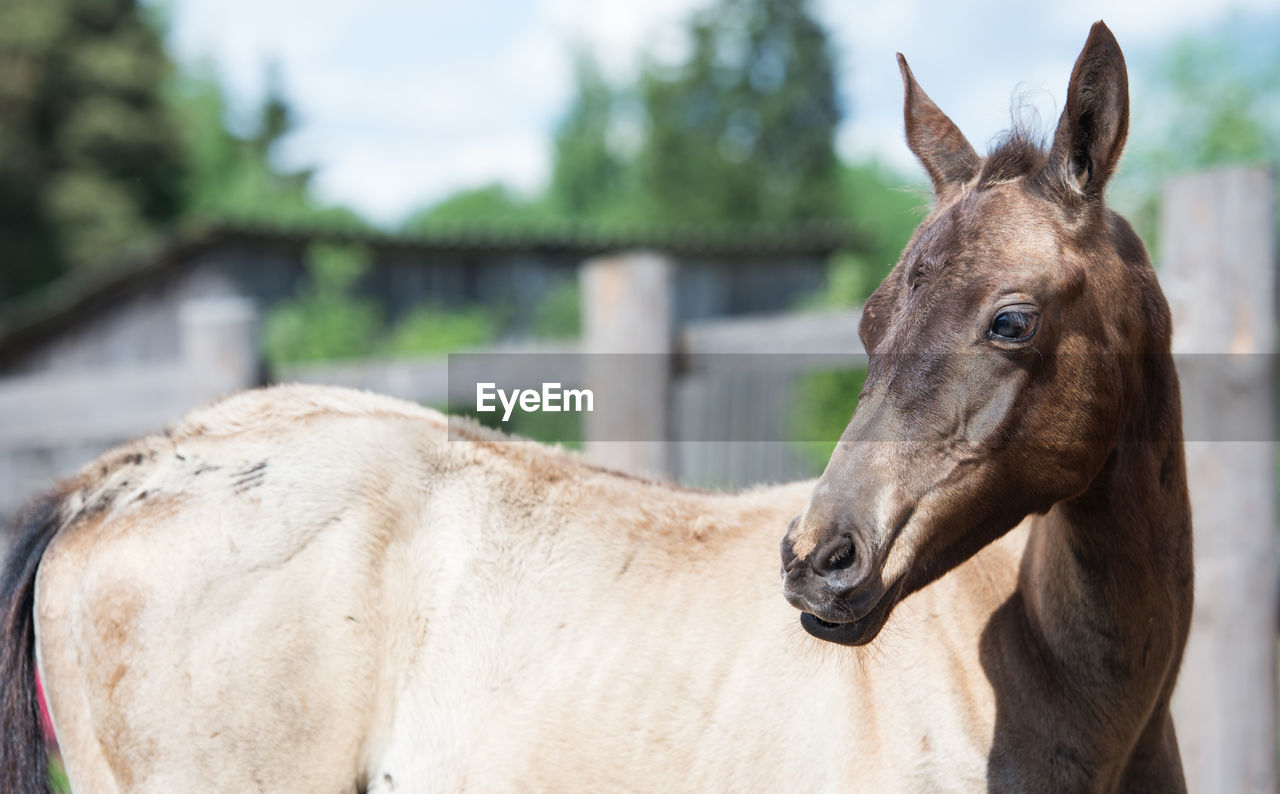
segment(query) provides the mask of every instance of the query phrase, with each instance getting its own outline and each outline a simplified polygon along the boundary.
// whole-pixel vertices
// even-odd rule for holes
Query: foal
[[[978,659],[994,690],[996,715],[988,776],[993,789],[1172,791],[1183,784],[1168,704],[1188,631],[1192,600],[1191,525],[1183,456],[1178,382],[1170,354],[1170,314],[1142,244],[1126,221],[1105,207],[1102,192],[1120,157],[1128,126],[1127,76],[1122,54],[1110,31],[1099,21],[1074,67],[1063,115],[1048,153],[1016,133],[983,159],[918,85],[902,56],[907,141],[932,180],[937,202],[890,275],[868,301],[860,330],[871,360],[861,402],[814,492],[782,543],[786,593],[811,635],[851,646],[871,643],[899,604],[1023,521],[1027,539],[1014,592],[984,622]]]

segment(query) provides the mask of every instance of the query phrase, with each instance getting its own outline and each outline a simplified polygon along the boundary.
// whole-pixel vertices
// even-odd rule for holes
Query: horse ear
[[[949,187],[969,180],[976,174],[980,163],[980,158],[953,122],[934,103],[917,83],[903,55],[898,52],[897,57],[904,84],[904,115],[907,144],[928,173],[933,185],[935,195],[941,196]]]
[[[1129,111],[1127,72],[1123,54],[1113,34],[1101,20],[1094,24],[1072,71],[1065,107],[1058,124],[1048,162],[1053,176],[1078,189],[1088,198],[1099,199],[1118,162],[1127,136]]]

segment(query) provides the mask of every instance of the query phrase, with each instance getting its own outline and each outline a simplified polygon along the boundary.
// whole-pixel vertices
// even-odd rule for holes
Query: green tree
[[[859,306],[882,281],[895,264],[918,224],[923,218],[929,201],[927,189],[918,189],[902,177],[874,162],[865,162],[854,165],[841,165],[839,177],[841,216],[855,220],[862,234],[864,245],[860,249],[837,252],[830,262],[826,289],[814,298],[814,304],[826,306]]]
[[[0,62],[5,63],[5,79],[0,82],[0,266],[0,300],[49,280],[69,268],[95,265],[174,219],[182,210],[183,159],[176,126],[161,91],[172,70],[156,28],[144,17],[136,0],[8,0],[0,5]]]
[[[381,308],[375,300],[359,296],[356,285],[372,266],[371,252],[360,246],[313,244],[306,254],[308,280],[296,296],[270,309],[265,319],[263,346],[265,359],[274,368],[289,364],[376,355],[401,356],[451,352],[492,342],[497,336],[497,323],[492,313],[481,307],[450,309],[429,305],[419,307],[388,328]]]
[[[460,192],[414,215],[404,228],[419,231],[440,223],[485,220],[687,223],[735,221],[774,222],[837,217],[842,206],[839,163],[834,150],[835,129],[840,119],[833,58],[826,32],[810,13],[808,0],[721,0],[714,7],[690,18],[693,53],[687,62],[671,69],[650,64],[636,87],[619,89],[609,85],[588,53],[577,53],[575,95],[556,129],[551,185],[544,196],[523,200],[499,184]],[[620,145],[634,130],[635,147]]]
[[[692,20],[693,52],[688,62],[671,71],[651,65],[644,74],[640,91],[647,117],[647,129],[639,163],[639,181],[649,215],[659,220],[690,221],[778,221],[834,217],[838,207],[838,177],[833,135],[840,118],[831,48],[825,30],[812,16],[807,0],[722,0]]]
[[[790,420],[796,440],[790,445],[808,465],[813,476],[819,474],[830,459],[837,443],[853,414],[866,378],[866,370],[862,368],[817,371],[806,374],[799,382]]]
[[[359,247],[315,244],[308,250],[306,260],[309,279],[296,297],[273,308],[265,318],[263,337],[264,357],[274,367],[287,363],[335,359],[370,354],[382,330],[383,322],[381,310],[374,301],[355,297],[353,293],[356,282],[368,271],[372,261],[368,251]]]
[[[556,129],[554,140],[554,164],[550,191],[556,210],[572,218],[606,217],[614,213],[626,198],[627,162],[615,152],[610,142],[611,129],[615,122],[616,92],[605,82],[594,60],[586,52],[579,52],[576,61],[576,93],[570,107]]]
[[[402,231],[409,233],[427,232],[454,225],[477,223],[494,224],[510,223],[514,225],[531,224],[557,217],[545,197],[523,198],[504,185],[495,183],[486,186],[461,190],[409,216],[401,226]]]
[[[1280,34],[1280,14],[1273,12],[1234,15],[1199,32],[1181,38],[1139,66],[1135,85],[1142,89],[1134,104],[1134,117],[1126,156],[1112,192],[1114,204],[1131,219],[1159,262],[1157,238],[1160,188],[1170,176],[1200,168],[1237,163],[1280,163],[1280,52],[1274,45]]]
[[[1148,150],[1167,170],[1239,162],[1274,161],[1280,154],[1280,54],[1274,47],[1275,36],[1280,36],[1280,16],[1270,22],[1270,45],[1260,52],[1252,52],[1247,42],[1237,41],[1245,36],[1228,26],[1200,37],[1186,38],[1174,44],[1161,60],[1161,75],[1157,85],[1171,102],[1165,143]]]
[[[579,283],[576,278],[564,282],[545,293],[535,307],[531,329],[533,336],[545,339],[558,339],[579,337],[582,333],[581,294]]]
[[[331,227],[363,227],[368,225],[354,212],[343,207],[325,206],[315,199],[311,189],[312,170],[308,168],[289,170],[278,165],[280,144],[295,129],[294,111],[285,96],[281,74],[274,65],[267,70],[267,94],[255,113],[247,134],[233,132],[228,104],[223,90],[209,66],[199,65],[180,74],[170,93],[170,102],[179,120],[187,172],[182,189],[185,214],[211,221],[250,219],[257,223],[325,225]]]
[[[380,347],[381,352],[394,356],[409,356],[436,353],[452,353],[483,345],[493,341],[498,335],[497,323],[492,312],[480,307],[447,309],[435,304],[416,308],[397,323]]]

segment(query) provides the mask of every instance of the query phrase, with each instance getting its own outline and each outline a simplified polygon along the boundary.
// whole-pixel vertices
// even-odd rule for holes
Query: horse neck
[[[1020,583],[1030,622],[1054,658],[1064,665],[1104,671],[1121,679],[1115,682],[1131,689],[1135,681],[1125,676],[1147,677],[1171,687],[1189,626],[1192,592],[1191,524],[1181,432],[1181,416],[1177,380],[1170,355],[1145,356],[1139,390],[1128,403],[1133,407],[1102,471],[1082,496],[1060,503],[1034,525],[1020,573]]]

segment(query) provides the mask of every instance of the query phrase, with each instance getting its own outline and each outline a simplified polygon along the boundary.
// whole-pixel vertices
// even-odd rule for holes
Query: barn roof
[[[72,325],[81,314],[107,305],[122,294],[193,265],[202,253],[219,247],[245,244],[302,250],[311,243],[361,244],[378,254],[438,255],[463,253],[479,258],[506,254],[527,253],[585,258],[610,251],[643,249],[667,252],[677,258],[752,260],[826,256],[839,249],[860,247],[864,237],[853,227],[840,221],[815,221],[776,226],[733,224],[703,224],[683,226],[601,225],[578,223],[442,223],[423,233],[395,234],[365,229],[269,226],[240,222],[188,228],[146,253],[121,262],[116,267],[74,272],[22,298],[0,306],[0,361],[9,360]]]

